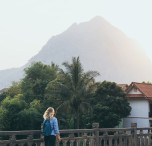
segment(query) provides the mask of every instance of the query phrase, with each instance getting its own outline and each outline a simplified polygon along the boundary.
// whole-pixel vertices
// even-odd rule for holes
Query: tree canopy
[[[64,69],[59,68],[58,66],[53,63],[50,65],[46,65],[40,62],[36,62],[32,64],[32,65],[25,69],[25,75],[23,79],[18,82],[14,82],[7,90],[0,95],[0,130],[21,130],[36,129],[40,129],[43,118],[43,114],[46,109],[51,106],[55,108],[57,118],[58,118],[60,129],[67,128],[90,128],[90,125],[94,122],[99,122],[101,127],[113,127],[119,124],[120,120],[125,117],[129,115],[131,109],[127,100],[124,92],[116,83],[104,81],[105,82],[96,82],[94,78],[100,74],[96,71],[91,71],[85,72],[80,61],[79,57],[73,57],[71,62],[63,62]]]
[[[35,99],[43,100],[42,99],[44,98],[45,90],[46,87],[49,82],[53,80],[57,77],[57,65],[56,67],[53,63],[50,67],[50,65],[45,65],[40,62],[35,62],[37,63],[34,63],[29,67],[25,69],[25,76],[22,81],[22,85],[21,86],[22,92],[26,100],[27,101],[29,102]]]
[[[126,117],[130,114],[131,108],[127,100],[127,98],[125,98],[126,93],[115,83],[114,82],[110,82],[104,81],[98,87],[94,96],[92,100],[94,114],[93,115],[93,121],[98,122],[100,123],[100,127],[114,127],[118,125],[122,118]]]

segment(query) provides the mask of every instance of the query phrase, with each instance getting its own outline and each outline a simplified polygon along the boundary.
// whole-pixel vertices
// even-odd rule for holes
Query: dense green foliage
[[[21,99],[21,95],[18,95],[13,98],[9,97],[6,97],[2,102],[0,108],[0,129],[3,130],[15,130],[19,128],[19,126],[23,126],[22,125],[21,123],[17,123],[19,122],[20,115],[19,117],[21,111],[25,109],[23,108],[27,108],[25,107],[27,106],[25,101]],[[24,127],[20,127],[22,128]]]
[[[142,83],[148,84],[152,84],[152,82],[148,81],[143,81]]]
[[[131,110],[131,106],[130,108],[128,101],[127,103],[127,98],[125,98],[125,93],[116,83],[112,82],[108,82],[104,81],[99,85],[97,89],[94,97],[92,101],[93,105],[94,105],[93,108],[95,114],[93,115],[93,119],[94,123],[95,121],[100,123],[100,127],[114,127],[118,125],[122,118],[127,117],[129,114]]]
[[[22,81],[22,87],[21,85],[22,92],[24,95],[26,101],[29,102],[30,102],[35,99],[43,100],[43,98],[45,93],[45,89],[48,83],[53,80],[57,77],[57,65],[56,67],[53,63],[51,66],[42,64],[41,62],[36,62],[38,63],[35,63],[30,67],[26,69],[25,70],[25,74],[26,74],[23,80]]]
[[[36,129],[40,129],[41,125],[43,119],[42,118],[43,114],[46,109],[48,105],[45,105],[47,98],[45,98],[45,89],[48,83],[53,80],[56,79],[58,67],[54,64],[50,65],[45,65],[40,62],[35,62],[37,63],[32,64],[29,68],[25,69],[25,77],[18,83],[14,82],[11,87],[6,90],[1,96],[0,113],[0,129],[3,130],[19,130]]]
[[[78,56],[78,58],[73,58],[71,63],[67,62],[63,63],[65,70],[61,69],[53,63],[50,65],[45,65],[40,62],[33,63],[31,66],[25,69],[25,77],[19,82],[15,82],[4,92],[0,96],[0,130],[21,130],[36,129],[40,129],[43,118],[43,114],[46,109],[51,106],[55,108],[56,113],[56,117],[58,118],[60,129],[77,128],[91,128],[92,122],[99,122],[101,127],[113,127],[119,124],[120,120],[128,115],[130,111],[130,107],[125,97],[125,93],[114,83],[103,81],[105,82],[99,83],[95,82],[95,77],[100,74],[95,71],[84,72],[83,68],[80,61]]]

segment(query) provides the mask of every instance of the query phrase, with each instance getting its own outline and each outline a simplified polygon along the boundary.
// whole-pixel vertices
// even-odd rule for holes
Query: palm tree
[[[87,102],[89,98],[95,90],[96,85],[94,78],[99,75],[99,73],[95,71],[89,71],[85,73],[80,62],[79,57],[75,58],[74,56],[72,59],[72,63],[64,62],[63,64],[65,68],[65,72],[63,69],[60,69],[60,73],[59,78],[60,78],[60,82],[53,82],[57,85],[54,85],[59,89],[55,91],[56,95],[58,93],[63,96],[63,102],[57,109],[57,111],[66,112],[73,114],[76,119],[76,128],[80,129],[79,128],[79,124],[80,112],[84,112],[86,110],[92,109],[89,103]]]

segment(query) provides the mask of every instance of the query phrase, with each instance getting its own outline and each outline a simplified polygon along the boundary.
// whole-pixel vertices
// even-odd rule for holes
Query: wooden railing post
[[[132,138],[132,144],[133,146],[137,146],[137,123],[131,123],[131,128],[132,128],[131,132]]]
[[[43,142],[41,142],[40,146],[44,146],[44,141],[44,137],[41,132],[41,136],[40,137],[43,141]],[[41,131],[42,131],[43,125],[43,123],[41,123]]]
[[[95,140],[95,146],[99,146],[100,145],[99,136],[99,123],[93,123],[92,126],[93,130],[94,128]]]
[[[15,146],[16,138],[16,136],[15,135],[11,135],[9,141],[9,143],[12,145],[10,146]]]
[[[31,133],[30,136],[29,134],[27,138],[28,140],[28,146],[32,146],[33,142],[33,135]]]

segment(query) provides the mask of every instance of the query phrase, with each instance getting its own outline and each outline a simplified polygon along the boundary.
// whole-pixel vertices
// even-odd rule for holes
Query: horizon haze
[[[152,2],[151,0],[135,0],[133,1],[129,0],[125,1],[119,0],[86,0],[82,1],[66,0],[61,1],[57,0],[56,1],[48,0],[44,1],[30,0],[16,0],[12,1],[7,0],[3,1],[0,1],[0,40],[0,70],[8,69],[13,68],[20,67],[27,63],[30,59],[38,53],[49,38],[58,35],[68,29],[71,24],[75,23],[79,24],[79,23],[88,21],[96,16],[101,16],[114,26],[124,32],[128,37],[137,41],[144,50],[148,57],[152,60],[152,45],[151,41],[152,35],[152,22],[151,18],[152,10],[151,8]]]

